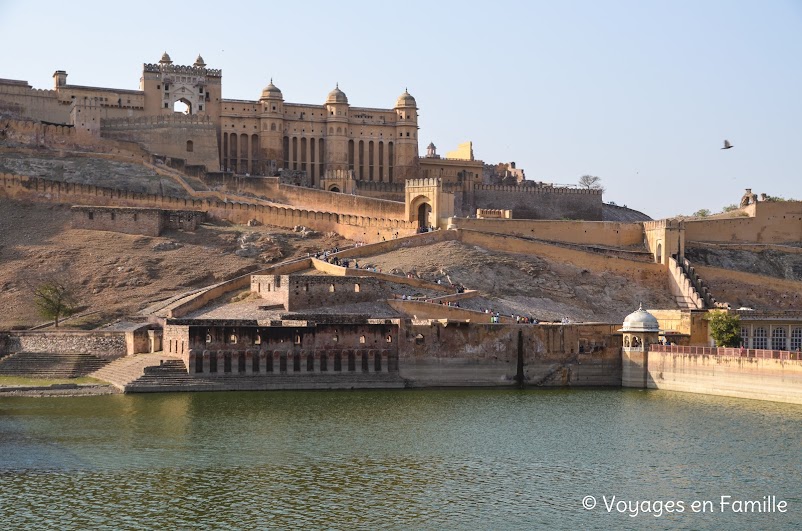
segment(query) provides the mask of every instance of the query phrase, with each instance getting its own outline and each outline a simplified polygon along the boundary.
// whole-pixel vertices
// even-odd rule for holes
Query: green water
[[[749,529],[787,529],[802,526],[802,406],[674,393],[612,390],[554,391],[421,391],[198,393],[68,398],[0,398],[0,521],[4,529],[275,529],[279,528],[378,529],[598,529],[618,528]],[[750,501],[773,495],[787,503],[787,512],[734,513],[719,506],[722,494]],[[685,511],[659,515],[655,505],[633,517],[628,504],[623,512],[605,507],[613,495],[617,502],[683,501]],[[693,513],[692,501],[710,501],[714,512]],[[598,500],[594,510],[583,509],[583,497],[592,495]]]

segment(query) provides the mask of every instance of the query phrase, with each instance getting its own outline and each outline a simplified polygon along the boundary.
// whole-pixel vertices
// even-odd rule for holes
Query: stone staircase
[[[124,386],[124,392],[129,393],[198,391],[238,391],[310,389],[353,389],[376,388],[404,388],[404,380],[396,373],[331,373],[327,374],[313,373],[290,373],[271,375],[222,375],[210,377],[189,375],[182,360],[165,360],[161,366],[147,367],[143,375]]]
[[[87,354],[64,354],[25,352],[20,352],[0,359],[0,375],[48,379],[57,379],[74,378],[90,375],[107,365],[109,361]]]
[[[673,254],[669,259],[669,270],[672,281],[672,292],[679,306],[683,308],[701,309],[727,308],[727,304],[717,302],[708,287],[698,275],[694,268],[686,258],[679,258]]]
[[[124,392],[127,386],[132,382],[143,376],[148,368],[157,367],[164,363],[178,361],[183,367],[183,361],[173,356],[165,356],[160,353],[153,354],[140,354],[131,356],[127,356],[117,359],[89,375],[94,378],[108,382]]]

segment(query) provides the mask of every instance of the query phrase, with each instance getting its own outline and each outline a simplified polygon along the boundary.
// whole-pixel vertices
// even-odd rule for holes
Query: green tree
[[[738,205],[732,204],[731,204],[722,208],[722,212],[729,212],[735,210],[739,208]]]
[[[710,215],[711,211],[708,209],[700,209],[692,214],[692,216],[697,217],[706,217]]]
[[[719,347],[737,347],[741,345],[740,326],[740,318],[738,315],[730,314],[725,311],[716,311],[708,313],[709,328],[711,336]]]
[[[44,319],[53,319],[56,328],[59,324],[59,319],[72,315],[76,308],[76,302],[74,289],[65,282],[57,279],[49,279],[36,286],[33,290],[33,299],[39,313]]]

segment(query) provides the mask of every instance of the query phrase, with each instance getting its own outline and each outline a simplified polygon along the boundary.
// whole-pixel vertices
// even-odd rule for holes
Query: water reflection
[[[581,496],[604,494],[633,499],[716,499],[721,493],[752,498],[774,493],[787,501],[798,517],[802,502],[796,492],[802,467],[794,449],[801,434],[802,407],[667,392],[560,391],[425,391],[214,393],[90,397],[70,399],[0,399],[0,520],[12,527],[218,527],[249,528],[300,527],[441,528],[628,527],[636,522],[628,516],[581,509]],[[638,526],[705,528],[789,527],[788,515],[761,515],[761,519],[719,514],[637,518]]]

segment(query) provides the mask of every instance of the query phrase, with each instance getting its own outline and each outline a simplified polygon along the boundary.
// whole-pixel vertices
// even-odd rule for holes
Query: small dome
[[[659,324],[657,319],[650,313],[643,309],[641,304],[637,310],[627,316],[624,320],[623,327],[620,331],[627,332],[659,332]]]
[[[201,55],[199,54],[196,59],[194,65],[194,66],[199,67],[201,68],[206,66],[206,64],[203,59]]]
[[[434,142],[430,142],[430,143],[427,147],[427,149],[435,150],[436,148],[436,146],[432,143]]]
[[[161,63],[171,64],[173,62],[172,61],[168,53],[165,51],[162,56],[160,62]]]
[[[396,102],[396,107],[416,107],[416,101],[414,97],[408,93],[408,92],[405,88],[405,92],[399,96]]]
[[[346,94],[340,90],[337,83],[337,87],[329,93],[326,100],[326,104],[339,103],[343,103],[347,104],[348,100]]]
[[[283,95],[280,89],[274,85],[271,77],[270,83],[264,88],[262,92],[261,99],[283,99]]]

